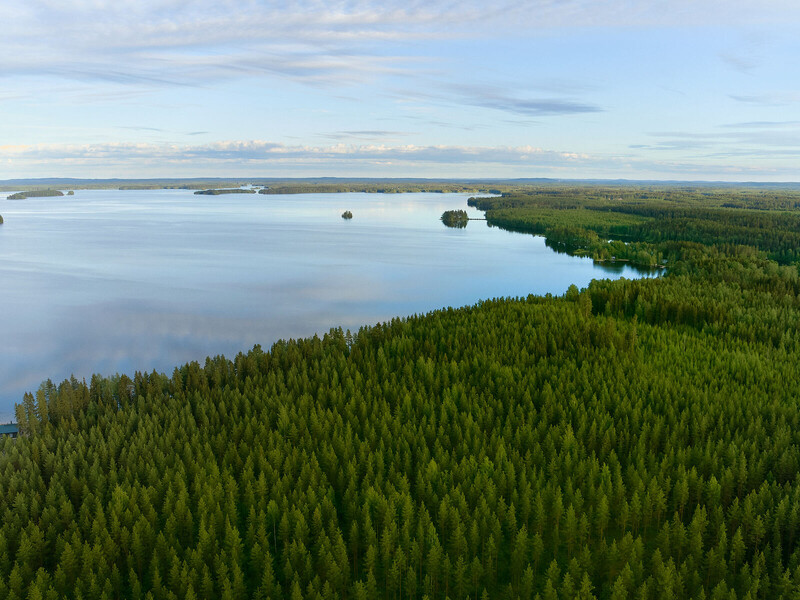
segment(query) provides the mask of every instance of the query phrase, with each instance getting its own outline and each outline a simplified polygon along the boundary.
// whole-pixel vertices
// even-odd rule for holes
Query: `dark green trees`
[[[800,280],[796,266],[780,266],[753,248],[669,241],[654,248],[668,257],[669,274],[659,279],[597,281],[583,291],[574,286],[563,297],[495,299],[365,327],[354,335],[334,329],[324,336],[276,343],[272,348],[182,365],[169,376],[155,373],[43,384],[16,408],[22,437],[0,443],[0,598],[430,598],[598,598],[794,598],[800,588],[800,374]]]
[[[444,212],[441,217],[442,222],[448,227],[463,228],[467,225],[469,220],[467,212],[463,210],[450,210]]]
[[[64,196],[63,192],[56,190],[34,190],[32,191],[27,191],[15,193],[8,196],[7,199],[12,200],[40,197],[53,197]]]

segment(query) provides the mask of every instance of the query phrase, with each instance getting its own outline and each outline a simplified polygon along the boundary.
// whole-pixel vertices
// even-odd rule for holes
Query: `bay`
[[[221,353],[231,357],[260,343],[265,349],[277,340],[321,334],[336,326],[353,330],[395,317],[473,303],[490,297],[564,293],[571,283],[584,288],[592,279],[651,276],[627,265],[601,266],[588,259],[559,254],[546,247],[543,238],[488,227],[484,221],[471,221],[465,229],[448,229],[438,220],[443,210],[464,209],[475,219],[484,214],[466,206],[467,194],[332,194],[199,196],[188,190],[79,190],[72,196],[0,202],[5,224],[0,227],[0,420],[6,422],[25,391],[33,391],[48,377],[56,383],[73,374],[78,378],[155,370],[170,373],[175,366]],[[342,220],[343,210],[352,210],[353,220]]]

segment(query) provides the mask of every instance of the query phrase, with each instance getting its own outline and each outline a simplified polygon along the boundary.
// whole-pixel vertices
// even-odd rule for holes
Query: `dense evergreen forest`
[[[177,368],[169,375],[150,373],[43,384],[16,408],[23,437],[0,442],[0,598],[454,599],[715,599],[798,598],[800,585],[800,283],[796,237],[800,232],[800,194],[773,191],[552,187],[473,202],[485,209],[490,224],[549,235],[549,243],[571,252],[635,251],[668,266],[665,277],[639,280],[595,281],[585,291],[573,287],[562,297],[500,298],[393,320],[352,333],[335,330],[320,338],[284,341],[227,359],[218,356]]]
[[[487,211],[487,219],[490,224],[517,231],[542,234],[555,243],[560,243],[572,249],[583,248],[591,251],[599,258],[605,258],[599,238],[648,243],[633,246],[627,252],[633,261],[653,265],[658,262],[654,254],[661,248],[660,242],[669,241],[695,242],[707,245],[729,244],[756,247],[781,264],[797,263],[800,259],[800,191],[784,191],[749,189],[678,188],[626,188],[547,186],[520,193],[507,193],[501,198],[471,198],[470,204]],[[636,251],[649,252],[651,256],[636,258]]]

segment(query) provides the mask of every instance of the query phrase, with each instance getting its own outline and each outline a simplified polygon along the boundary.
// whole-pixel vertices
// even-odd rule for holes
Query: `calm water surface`
[[[77,378],[154,370],[171,372],[174,366],[218,354],[232,356],[259,343],[267,349],[275,340],[326,332],[333,326],[353,329],[397,316],[474,303],[482,298],[564,292],[571,283],[583,288],[594,278],[642,277],[628,266],[607,270],[586,259],[557,254],[545,246],[543,238],[507,232],[472,221],[466,229],[447,229],[438,219],[444,210],[466,208],[467,194],[342,194],[197,196],[186,190],[126,191],[77,191],[75,196],[17,201],[0,200],[0,212],[6,221],[0,228],[0,417],[4,421],[24,392],[35,390],[44,378],[58,382],[73,373]],[[350,222],[339,217],[348,208],[355,216]],[[471,217],[483,214],[469,207]]]

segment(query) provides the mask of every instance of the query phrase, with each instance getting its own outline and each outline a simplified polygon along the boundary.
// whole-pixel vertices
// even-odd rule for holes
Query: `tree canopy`
[[[22,438],[0,441],[0,598],[331,598],[528,599],[795,598],[800,590],[800,285],[795,254],[777,253],[773,240],[756,235],[758,224],[771,223],[775,234],[791,240],[797,208],[786,197],[756,208],[750,198],[731,194],[731,208],[692,198],[679,218],[700,223],[677,240],[679,228],[646,198],[639,213],[588,207],[589,195],[577,190],[570,211],[598,212],[575,222],[547,212],[538,217],[536,202],[550,210],[556,202],[508,196],[494,201],[519,204],[488,209],[486,217],[547,222],[547,227],[576,227],[596,235],[574,236],[572,249],[608,242],[601,227],[629,227],[628,242],[667,261],[667,275],[656,279],[596,281],[582,291],[573,286],[561,297],[493,298],[473,305],[400,318],[352,332],[334,329],[322,337],[283,341],[227,359],[219,356],[176,368],[171,375],[148,373],[43,384],[16,407]],[[737,231],[753,244],[736,244]]]
[[[448,210],[443,213],[441,217],[442,222],[448,227],[463,228],[467,226],[469,220],[468,213],[463,210]]]

